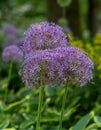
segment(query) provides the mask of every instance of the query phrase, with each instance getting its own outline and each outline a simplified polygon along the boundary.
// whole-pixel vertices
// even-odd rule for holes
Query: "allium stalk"
[[[11,77],[12,70],[13,66],[13,62],[11,61],[10,60],[9,68],[7,81],[7,85],[5,91],[5,101],[6,103],[8,92],[8,88]]]
[[[68,82],[65,87],[64,96],[62,101],[61,114],[59,124],[59,130],[63,129],[62,128],[62,125],[63,115],[65,107],[67,94],[68,88]]]
[[[21,50],[15,45],[10,45],[12,46],[9,46],[5,48],[4,49],[2,55],[2,57],[3,61],[10,62],[9,70],[8,74],[7,85],[5,93],[5,103],[6,101],[8,92],[8,88],[11,77],[12,68],[13,66],[13,62],[18,62],[22,60],[23,54]]]
[[[40,130],[41,115],[42,108],[43,98],[43,86],[40,86],[39,95],[39,99],[38,108],[37,117],[36,130]]]

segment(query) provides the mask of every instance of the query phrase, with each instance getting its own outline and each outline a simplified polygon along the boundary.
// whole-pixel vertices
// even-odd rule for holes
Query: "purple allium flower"
[[[22,50],[22,49],[24,42],[24,38],[21,38],[16,41],[16,45]]]
[[[5,35],[12,34],[17,36],[18,34],[18,32],[15,26],[11,24],[6,24],[3,28],[3,32]]]
[[[25,38],[23,46],[23,50],[25,53],[34,52],[32,51],[43,49],[41,50],[47,49],[51,49],[55,48],[59,46],[66,46],[68,45],[66,37],[67,37],[65,33],[64,35],[63,29],[59,26],[54,24],[55,23],[42,22],[38,24],[34,24],[29,28],[28,29],[25,33]]]
[[[23,56],[23,54],[21,50],[15,45],[12,45],[7,47],[3,50],[2,57],[4,61],[13,61],[15,62],[20,61],[21,61]]]
[[[16,43],[17,39],[17,37],[16,36],[12,34],[8,34],[5,38],[4,40],[3,47],[3,48]]]
[[[19,72],[19,73],[21,76],[23,81],[26,85],[27,86],[40,86],[40,82],[42,81],[44,85],[48,85],[54,83],[54,81],[58,83],[60,85],[65,84],[65,81],[70,82],[76,85],[82,86],[84,85],[93,78],[92,70],[93,68],[93,62],[88,58],[86,54],[82,53],[82,52],[79,48],[75,47],[58,47],[54,49],[39,50],[32,53],[30,53],[27,55],[22,63],[22,68]]]

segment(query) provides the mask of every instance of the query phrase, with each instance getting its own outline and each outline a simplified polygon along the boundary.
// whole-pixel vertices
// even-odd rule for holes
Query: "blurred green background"
[[[29,26],[31,24],[36,22],[45,21],[50,21],[62,24],[63,26],[68,25],[76,36],[83,37],[94,36],[94,34],[98,31],[100,31],[101,17],[101,1],[99,0],[39,0],[41,1],[33,0],[28,1],[26,0],[4,0],[6,1],[2,0],[0,2],[0,25],[5,24],[3,23],[9,22],[19,26],[20,29],[20,26],[24,28]]]

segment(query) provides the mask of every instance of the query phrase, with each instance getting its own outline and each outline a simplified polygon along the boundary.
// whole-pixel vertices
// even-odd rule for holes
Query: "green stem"
[[[67,90],[67,84],[65,87],[65,91],[62,103],[61,114],[61,115],[59,123],[59,130],[63,129],[62,128],[62,124],[63,114],[65,108],[66,100],[67,92],[68,88]]]
[[[36,130],[40,130],[40,126],[41,114],[42,103],[43,97],[43,87],[41,85],[40,88],[39,98],[38,109],[38,115],[37,119]]]
[[[8,89],[9,84],[11,77],[12,70],[13,66],[13,62],[11,60],[9,67],[8,75],[7,84],[5,91],[5,103],[7,99]]]
[[[66,7],[63,7],[62,10],[62,17],[65,18],[66,18]]]

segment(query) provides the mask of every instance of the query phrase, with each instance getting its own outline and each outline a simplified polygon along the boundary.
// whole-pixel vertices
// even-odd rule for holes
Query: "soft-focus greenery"
[[[0,12],[0,18],[3,14],[3,20],[1,20],[0,26],[0,130],[35,130],[38,104],[39,88],[32,87],[32,88],[25,87],[20,78],[18,74],[19,64],[14,63],[13,68],[11,79],[8,88],[8,92],[5,103],[5,99],[7,86],[7,82],[9,67],[9,63],[4,62],[1,57],[3,48],[2,47],[3,42],[5,37],[2,33],[2,26],[6,23],[11,23],[17,26],[19,30],[20,38],[23,34],[23,33],[29,25],[38,22],[47,20],[46,13],[46,6],[44,1],[33,0],[29,1],[24,0],[18,1],[20,0],[11,0],[7,3],[3,0],[2,0],[0,8],[2,4],[2,9]],[[73,37],[71,41],[71,33],[67,34],[73,46],[77,46],[83,50],[94,62],[94,79],[83,88],[72,86],[69,90],[67,97],[66,105],[64,114],[63,119],[63,130],[101,130],[101,73],[101,33],[97,32],[94,38],[90,39],[83,40],[78,38]],[[41,126],[41,130],[58,130],[59,119],[60,115],[61,105],[62,99],[64,95],[64,88],[57,87],[53,87],[49,88],[46,85],[44,88],[44,99],[42,110]],[[85,15],[86,10],[83,7],[83,17],[87,17]],[[4,2],[8,8],[4,9]],[[11,10],[8,9],[12,6]]]

